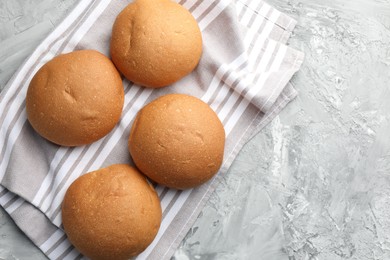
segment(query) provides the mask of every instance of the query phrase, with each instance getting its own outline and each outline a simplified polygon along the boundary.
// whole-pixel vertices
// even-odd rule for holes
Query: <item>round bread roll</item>
[[[206,103],[194,97],[181,94],[169,94],[161,97],[150,103],[140,110],[132,126],[128,144],[130,153],[137,167],[152,180],[158,183],[172,188],[181,189],[192,188],[209,180],[220,168],[224,154],[225,134],[223,126],[216,114]]]
[[[84,175],[75,180],[67,190],[62,206],[62,218],[64,230],[72,244],[84,255],[94,260],[124,260],[143,252],[153,240],[157,233],[161,222],[162,213],[159,199],[154,189],[148,182],[144,176],[135,169],[127,165],[117,164]]]
[[[196,21],[189,11],[182,6],[170,0],[137,0],[129,4],[118,16],[113,26],[110,51],[112,59],[119,71],[128,79],[133,82],[147,87],[158,88],[172,84],[191,72],[196,66],[200,59],[202,51],[202,38],[200,30]]]
[[[124,91],[121,78],[113,63],[105,55],[93,50],[81,50],[57,56],[42,66],[32,79],[27,92],[26,105],[27,117],[33,128],[43,137],[56,144],[67,146],[77,146],[91,143],[101,138],[110,132],[119,120],[122,111],[124,100]]]

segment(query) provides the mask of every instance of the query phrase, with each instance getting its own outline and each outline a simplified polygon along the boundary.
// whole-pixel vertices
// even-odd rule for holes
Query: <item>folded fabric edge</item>
[[[226,69],[232,75],[231,78],[222,77],[220,80],[224,81],[230,88],[253,104],[265,113],[270,109],[291,78],[300,68],[304,59],[304,53],[287,45],[287,41],[298,22],[291,17],[281,12],[276,8],[263,1],[243,0],[235,0],[236,12],[237,18],[244,30],[249,30],[253,25],[265,24],[262,22],[256,22],[257,18],[265,19],[269,22],[264,29],[265,33],[261,32],[257,32],[255,37],[252,32],[248,34],[255,39],[265,39],[263,43],[259,46],[257,40],[247,47],[251,50],[252,48],[263,49],[264,53],[264,60],[269,59],[267,63],[261,64],[257,67],[248,66],[236,68],[230,64],[225,65]],[[237,58],[238,60],[245,56],[246,64],[254,64],[254,56],[249,53],[244,53]],[[271,37],[270,23],[282,29]],[[252,16],[245,14],[245,10],[251,12]]]
[[[295,19],[281,12],[277,9],[268,4],[262,1],[245,0],[250,2],[246,3],[241,0],[235,0],[234,4],[236,11],[236,15],[241,25],[249,29],[253,26],[254,22],[256,27],[264,26],[263,22],[258,23],[263,19],[268,23],[279,28],[280,34],[272,35],[274,34],[269,35],[269,38],[274,40],[285,44],[291,35],[297,23]],[[246,10],[252,13],[252,15],[245,14]],[[254,19],[248,19],[248,17],[257,17]],[[255,2],[255,6],[251,7]],[[246,16],[246,18],[243,17]]]
[[[295,27],[297,23],[297,21],[291,18],[292,20],[292,21],[289,27],[291,28],[287,29],[286,29],[279,40],[279,41],[283,43],[287,43],[287,42],[291,35],[293,30]]]
[[[267,114],[268,111],[273,111],[272,108],[275,103],[276,103],[278,98],[282,93],[285,87],[287,86],[291,79],[297,71],[299,71],[300,67],[301,67],[304,60],[304,53],[299,51],[296,51],[296,58],[293,64],[292,68],[287,70],[282,73],[282,77],[280,77],[277,84],[273,86],[274,88],[273,92],[266,102],[260,108],[261,110]]]
[[[295,26],[297,22],[295,19],[278,10],[278,9],[272,6],[264,1],[260,0],[261,1],[245,0],[235,0],[236,4],[238,2],[258,15],[262,16],[263,17],[281,28],[290,32],[291,33]],[[272,10],[277,12],[277,16],[272,16],[269,12],[267,13],[262,12],[262,8],[263,8],[266,7],[265,10]],[[276,20],[275,17],[279,17]]]
[[[226,70],[231,70],[232,78],[221,77],[220,80],[222,81],[239,95],[240,95],[250,103],[254,105],[263,112],[266,113],[271,109],[273,105],[281,94],[286,86],[293,76],[300,68],[304,60],[304,53],[300,51],[291,48],[286,45],[280,44],[288,51],[279,51],[282,53],[287,53],[288,55],[284,54],[283,58],[280,62],[280,64],[285,64],[283,67],[276,70],[271,69],[260,74],[259,73],[236,71],[236,69],[232,68],[228,65]],[[253,77],[258,79],[253,81],[247,80],[249,78],[253,78]],[[242,75],[243,73],[248,75]],[[261,80],[262,76],[264,80]]]

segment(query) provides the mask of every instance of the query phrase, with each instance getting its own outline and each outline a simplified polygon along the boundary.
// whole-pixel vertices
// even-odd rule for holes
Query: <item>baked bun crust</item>
[[[72,244],[84,255],[94,260],[113,260],[125,260],[142,252],[152,242],[158,231],[160,225],[162,213],[159,199],[153,187],[149,184],[144,176],[135,169],[127,165],[117,164],[84,175],[75,180],[67,190],[62,206],[62,218],[64,230]]]
[[[215,175],[221,166],[224,152],[225,136],[223,125],[214,111],[205,103],[199,99],[191,96],[180,94],[170,94],[161,97],[150,103],[140,110],[133,124],[129,139],[129,151],[137,167],[152,180],[158,183],[172,188],[183,189],[195,187],[207,181]]]
[[[110,132],[119,120],[122,111],[124,100],[124,91],[120,75],[111,61],[105,55],[93,50],[81,50],[57,56],[41,67],[31,81],[27,92],[26,103],[27,117],[33,128],[43,137],[56,144],[67,146],[77,146],[91,143],[101,138]]]
[[[196,21],[189,11],[182,6],[170,0],[137,0],[129,4],[118,16],[113,26],[110,50],[112,59],[119,71],[128,79],[133,82],[143,86],[155,88],[163,87],[172,84],[187,75],[195,68],[199,61],[202,51],[202,38],[200,30]]]

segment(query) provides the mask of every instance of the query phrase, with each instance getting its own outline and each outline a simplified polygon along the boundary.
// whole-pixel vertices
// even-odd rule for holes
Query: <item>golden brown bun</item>
[[[169,85],[177,81],[188,74],[195,68],[199,61],[202,51],[202,38],[200,30],[196,21],[193,17],[190,12],[180,5],[170,0],[136,0],[125,8],[118,16],[113,27],[110,50],[112,59],[119,71],[123,73],[126,78],[138,84],[149,87],[157,88]]]
[[[218,171],[221,165],[224,151],[225,135],[223,126],[216,114],[206,103],[194,97],[181,94],[170,94],[159,98],[142,108],[138,114],[132,127],[129,139],[129,150],[136,165],[142,172],[157,183],[173,188],[182,189],[194,187],[207,181]]]
[[[74,146],[88,144],[101,138],[111,131],[120,118],[124,101],[124,91],[120,75],[111,61],[101,53],[91,50],[83,50],[61,55],[54,58],[41,67],[31,81],[27,92],[26,103],[27,117],[33,128],[43,137],[59,145]]]
[[[84,175],[75,180],[67,191],[62,206],[62,218],[64,229],[71,243],[83,254],[93,260],[118,260],[127,259],[140,253],[152,242],[158,231],[162,215],[159,199],[154,189],[147,181],[144,176],[135,169],[127,165],[117,164]]]

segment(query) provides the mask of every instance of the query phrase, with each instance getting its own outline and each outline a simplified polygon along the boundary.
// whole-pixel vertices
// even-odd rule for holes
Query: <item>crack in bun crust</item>
[[[67,146],[75,146],[89,144],[101,138],[110,132],[119,120],[124,102],[124,91],[121,78],[113,63],[105,55],[93,50],[81,50],[57,56],[42,66],[34,76],[29,85],[26,98],[26,108],[28,120],[33,128],[43,137],[56,144]]]

